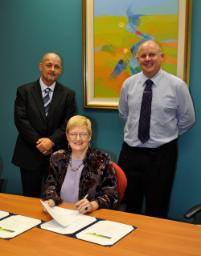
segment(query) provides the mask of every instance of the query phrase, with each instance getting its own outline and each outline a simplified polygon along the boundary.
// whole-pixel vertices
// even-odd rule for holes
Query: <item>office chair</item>
[[[187,211],[184,215],[185,218],[188,219],[192,219],[192,223],[195,224],[201,224],[201,204],[198,204],[189,209]]]
[[[116,173],[117,178],[117,182],[118,198],[118,205],[119,207],[124,197],[127,186],[127,178],[124,172],[120,166],[116,163],[112,161],[112,165]]]

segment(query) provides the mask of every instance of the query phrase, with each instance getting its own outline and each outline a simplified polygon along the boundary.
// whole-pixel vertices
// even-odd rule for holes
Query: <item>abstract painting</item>
[[[135,56],[139,45],[146,40],[155,40],[159,42],[165,54],[165,59],[162,68],[167,71],[180,77],[185,80],[187,79],[187,64],[189,45],[188,35],[190,1],[180,0],[90,0],[83,0],[83,52],[84,50],[83,63],[84,91],[84,106],[88,108],[101,108],[116,109],[122,84],[125,79],[141,71]]]

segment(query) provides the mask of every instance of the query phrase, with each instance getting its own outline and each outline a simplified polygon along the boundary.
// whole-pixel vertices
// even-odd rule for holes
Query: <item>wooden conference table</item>
[[[111,247],[106,247],[83,241],[77,239],[47,231],[41,229],[36,227],[10,240],[0,239],[0,255],[5,256],[16,256],[20,255],[31,256],[50,256],[54,255],[59,256],[108,256],[164,256],[201,256],[201,227],[191,224],[167,220],[122,212],[112,210],[100,209],[89,215],[96,217],[120,222],[139,227],[133,232],[132,232]],[[0,210],[8,211],[8,212],[32,217],[40,219],[44,221],[50,220],[50,217],[42,211],[39,199],[35,198],[31,198],[15,195],[0,193]],[[74,206],[64,203],[63,207],[71,208]]]

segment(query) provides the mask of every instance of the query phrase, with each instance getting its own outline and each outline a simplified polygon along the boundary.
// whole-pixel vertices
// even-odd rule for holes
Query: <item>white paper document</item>
[[[53,218],[55,220],[47,222],[41,225],[41,229],[42,228],[65,234],[70,234],[75,232],[83,227],[84,227],[93,222],[97,219],[96,218],[89,216],[81,214],[80,214],[78,210],[65,209],[60,207],[54,206],[55,207],[50,207],[47,202],[45,202],[41,201],[42,204],[47,211]],[[59,224],[60,226],[57,225]]]
[[[4,211],[0,210],[0,219],[1,219],[9,215],[9,212]]]
[[[101,221],[99,221],[85,229],[76,235],[77,238],[87,241],[95,243],[102,245],[112,245],[129,233],[133,230],[134,230],[134,227],[130,225],[122,224],[122,223],[105,220]]]
[[[63,227],[60,225],[54,220],[49,221],[42,224],[39,226],[43,229],[55,232],[61,234],[72,234],[87,226],[92,223],[96,221],[96,218],[90,216],[82,215],[73,220],[73,222],[66,227]]]
[[[27,217],[20,215],[13,215],[11,216],[6,218],[0,221],[0,238],[4,238],[4,239],[8,238],[12,238],[22,233],[27,230],[31,229],[32,227],[36,226],[41,223],[41,220],[29,217]]]

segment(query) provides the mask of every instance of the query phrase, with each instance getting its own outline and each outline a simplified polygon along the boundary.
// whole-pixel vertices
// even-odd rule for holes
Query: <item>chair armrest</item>
[[[189,209],[184,215],[185,218],[189,219],[193,217],[199,212],[201,211],[201,204],[197,204],[199,205],[196,205]]]

